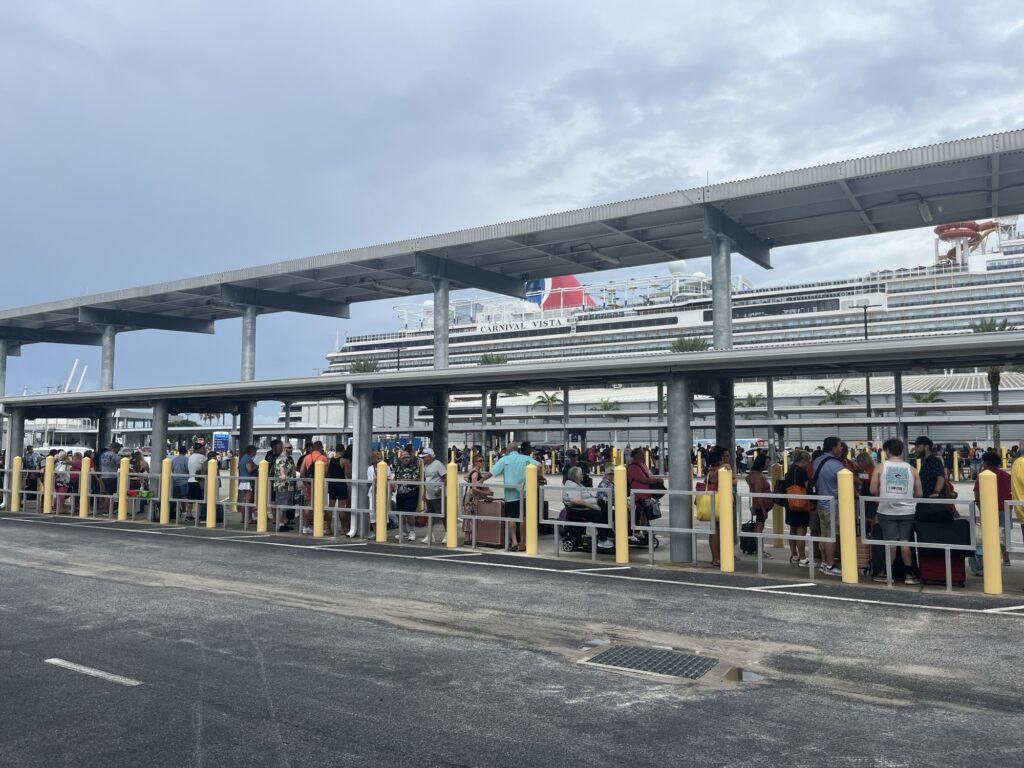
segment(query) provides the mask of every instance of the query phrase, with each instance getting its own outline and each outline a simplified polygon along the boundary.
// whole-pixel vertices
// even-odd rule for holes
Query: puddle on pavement
[[[723,675],[723,680],[731,682],[757,682],[765,680],[764,676],[753,671],[737,667],[732,667]]]

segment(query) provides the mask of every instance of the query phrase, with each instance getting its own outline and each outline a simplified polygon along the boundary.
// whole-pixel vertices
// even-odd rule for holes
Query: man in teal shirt
[[[503,515],[507,518],[519,518],[521,505],[521,493],[518,487],[525,484],[526,467],[530,465],[541,467],[540,463],[531,457],[532,448],[529,442],[525,442],[520,446],[514,441],[509,443],[506,453],[494,464],[489,472],[484,472],[481,477],[481,482],[498,475],[502,476],[504,483],[504,502]],[[510,525],[510,535],[512,550],[520,550],[518,525]],[[539,471],[538,477],[541,484],[547,482]]]

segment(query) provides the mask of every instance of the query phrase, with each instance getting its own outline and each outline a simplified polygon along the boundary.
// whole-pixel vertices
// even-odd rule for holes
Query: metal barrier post
[[[998,497],[996,474],[990,470],[983,470],[979,476],[979,491],[981,506],[981,517],[983,557],[984,593],[998,595],[1003,594],[1001,552],[1000,547]]]
[[[842,582],[849,584],[858,584],[857,549],[853,474],[850,470],[843,468],[838,473],[838,505],[839,513],[838,526],[840,538],[840,551]]]
[[[268,499],[269,477],[269,462],[265,459],[260,461],[258,468],[256,504],[257,514],[257,533],[266,533],[268,525]]]
[[[1001,448],[1001,468],[1006,470],[1007,466],[1007,449],[1004,447]]]
[[[529,463],[525,470],[525,486],[524,490],[525,500],[525,513],[526,517],[525,526],[526,554],[534,556],[538,555],[538,531],[539,527],[538,514],[538,466]]]
[[[789,455],[787,451],[783,447],[783,475],[788,474],[789,462]]]
[[[776,534],[782,534],[784,531],[784,509],[782,505],[775,501],[772,508],[772,532]],[[783,466],[777,463],[772,465],[770,472],[772,490],[774,491],[778,483],[784,476]],[[785,545],[782,539],[776,537],[771,545],[775,548],[783,548]]]
[[[43,515],[52,513],[53,509],[54,466],[56,459],[52,456],[47,456],[45,460],[44,473],[44,496],[42,506]]]
[[[445,480],[445,510],[448,548],[457,548],[459,544],[458,501],[458,468],[453,459],[447,466]]]
[[[734,520],[732,480],[732,472],[726,467],[721,467],[718,473],[718,485],[716,511],[719,535],[719,556],[720,568],[722,572],[735,572]]]
[[[325,517],[324,506],[325,464],[321,461],[314,461],[314,471],[312,495],[313,517],[313,538],[321,538],[324,536]]]
[[[628,564],[629,560],[627,483],[626,474],[626,467],[619,465],[614,468],[614,525],[615,547],[615,563],[620,564]]]
[[[229,463],[229,494],[228,507],[231,513],[237,512],[237,505],[239,478],[239,457],[233,456]],[[248,517],[248,510],[246,510],[246,517]]]
[[[696,453],[696,476],[700,478],[703,474],[702,463],[702,454],[699,450]]]
[[[117,519],[120,521],[127,521],[128,497],[127,493],[129,484],[130,464],[128,457],[123,457],[119,463],[118,480],[118,506]]]
[[[206,511],[206,528],[216,528],[217,485],[218,473],[218,463],[216,459],[212,459],[207,462]]]
[[[960,482],[960,453],[958,450],[954,450],[953,455],[953,482]]]
[[[84,457],[81,464],[79,484],[79,498],[80,496],[79,515],[82,519],[89,516],[91,473],[92,461],[90,457]]]
[[[10,506],[11,512],[21,512],[21,496],[23,481],[22,473],[23,469],[23,460],[20,455],[16,455],[12,461],[12,472],[10,494],[11,492],[11,502]]]
[[[165,457],[161,463],[160,492],[160,516],[159,521],[161,525],[166,525],[170,524],[171,484],[172,461],[170,457]]]
[[[387,511],[388,489],[388,465],[383,460],[375,466],[375,503],[374,507],[375,517],[375,542],[380,543],[387,543]]]

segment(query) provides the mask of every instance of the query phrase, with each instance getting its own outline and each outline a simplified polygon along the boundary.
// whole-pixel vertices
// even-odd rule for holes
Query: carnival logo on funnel
[[[596,304],[579,282],[575,276],[560,276],[558,277],[526,281],[526,290],[528,300],[538,305],[545,310],[568,308],[595,307]]]

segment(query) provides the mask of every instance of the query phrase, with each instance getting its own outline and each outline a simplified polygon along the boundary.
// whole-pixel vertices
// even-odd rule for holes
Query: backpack
[[[825,465],[831,460],[839,461],[842,465],[842,460],[837,457],[831,455],[827,455],[815,471],[811,479],[808,489],[808,493],[812,495],[823,495],[825,494],[820,494],[817,488],[817,481],[820,474]]]

